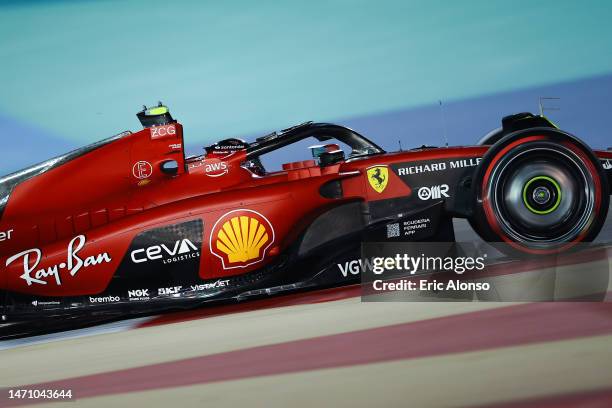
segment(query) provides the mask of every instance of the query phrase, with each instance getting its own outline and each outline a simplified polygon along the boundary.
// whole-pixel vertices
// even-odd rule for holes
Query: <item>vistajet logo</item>
[[[225,287],[229,286],[229,280],[217,280],[217,281],[210,283],[191,285],[191,290],[194,291],[200,291],[205,290],[216,289]]]

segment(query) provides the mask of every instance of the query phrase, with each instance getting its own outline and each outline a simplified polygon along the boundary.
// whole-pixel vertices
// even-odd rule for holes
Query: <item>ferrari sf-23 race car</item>
[[[351,284],[359,279],[359,269],[347,267],[360,256],[361,242],[454,241],[453,217],[468,219],[474,229],[485,241],[506,242],[516,250],[547,253],[595,238],[606,218],[612,177],[612,151],[593,151],[577,138],[561,130],[544,117],[525,113],[504,117],[501,127],[485,136],[477,145],[465,147],[424,147],[389,153],[357,132],[339,125],[309,122],[247,142],[230,138],[206,147],[203,155],[185,158],[182,127],[162,104],[137,113],[144,129],[134,133],[128,131],[0,179],[0,314],[5,322],[69,316],[119,316],[200,305],[211,300],[239,300],[287,291]],[[317,140],[305,160],[283,164],[282,170],[270,171],[263,166],[265,155],[310,138]]]

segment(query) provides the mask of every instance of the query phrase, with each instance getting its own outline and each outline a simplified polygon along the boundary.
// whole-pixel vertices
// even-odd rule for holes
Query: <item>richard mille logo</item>
[[[480,158],[471,158],[469,159],[462,159],[445,162],[441,162],[425,164],[419,164],[407,167],[402,167],[397,170],[399,176],[404,176],[423,173],[437,172],[455,169],[458,169],[474,167],[479,165],[482,159]]]
[[[448,191],[449,187],[446,183],[442,185],[427,187],[423,187],[418,190],[418,196],[421,200],[425,201],[427,200],[434,199],[449,198]]]

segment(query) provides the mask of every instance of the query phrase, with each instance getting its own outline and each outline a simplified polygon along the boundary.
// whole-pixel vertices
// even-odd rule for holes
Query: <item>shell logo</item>
[[[244,268],[262,261],[275,238],[274,230],[270,222],[261,214],[255,211],[246,209],[240,209],[231,211],[223,215],[213,226],[210,237],[210,252],[220,258],[224,269]]]

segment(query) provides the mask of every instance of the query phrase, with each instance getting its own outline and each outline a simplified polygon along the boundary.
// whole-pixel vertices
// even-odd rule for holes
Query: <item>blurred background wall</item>
[[[224,137],[251,137],[308,120],[338,122],[352,127],[390,149],[426,144],[442,145],[445,129],[451,144],[472,144],[498,123],[502,115],[522,111],[537,111],[539,96],[561,97],[548,104],[562,109],[547,113],[556,123],[597,147],[612,146],[609,118],[612,114],[612,2],[608,1],[384,0],[234,1],[98,0],[2,0],[0,4],[0,173],[6,173],[128,129],[140,129],[135,113],[143,105],[163,101],[184,125],[188,153],[199,153],[202,146]]]

